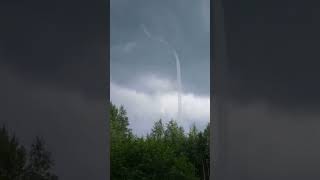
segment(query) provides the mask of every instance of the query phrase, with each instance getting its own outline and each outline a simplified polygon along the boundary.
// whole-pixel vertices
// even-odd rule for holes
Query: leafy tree
[[[111,133],[111,180],[118,180],[126,179],[135,180],[204,180],[208,179],[207,171],[203,171],[203,166],[207,157],[206,153],[209,152],[207,142],[207,133],[199,131],[195,125],[191,128],[189,134],[185,134],[184,129],[178,125],[176,121],[172,120],[164,125],[161,119],[155,122],[153,127],[149,135],[142,137],[137,137],[133,135],[129,127],[129,121],[123,106],[119,108],[112,104],[110,109]]]
[[[7,179],[9,180],[20,179],[23,177],[24,171],[24,167],[26,163],[26,151],[24,147],[18,144],[18,142],[15,136],[10,137],[5,127],[3,126],[0,131],[0,179],[4,179],[3,180]]]
[[[161,119],[158,121],[156,121],[154,125],[152,130],[151,131],[151,135],[152,137],[157,139],[159,140],[163,138],[164,136],[165,131],[164,126]]]
[[[45,144],[43,139],[39,137],[36,137],[35,141],[31,146],[31,150],[29,154],[29,163],[27,167],[27,171],[28,177],[27,179],[38,180],[52,180],[57,178],[57,177],[49,172],[49,171],[52,167],[54,164],[52,159],[51,158],[51,153],[45,149]]]
[[[178,126],[177,122],[173,120],[172,120],[168,122],[165,132],[165,136],[164,138],[165,140],[168,144],[170,146],[174,149],[177,155],[183,155],[181,154],[185,151],[182,150],[186,148],[184,147],[186,138],[185,137],[183,128]]]
[[[59,178],[50,172],[51,167],[52,169],[53,163],[50,154],[45,148],[43,139],[36,138],[35,142],[32,146],[30,151],[28,154],[24,146],[20,145],[17,139],[14,135],[11,138],[4,125],[0,131],[0,179],[3,180],[56,180]]]
[[[114,105],[111,102],[110,104],[110,115],[111,133],[111,140],[116,140],[114,139],[120,140],[124,138],[127,138],[132,136],[132,133],[130,128],[128,128],[129,124],[129,123],[126,111],[122,105],[120,108],[118,108]]]
[[[129,124],[125,109],[121,106],[122,107],[118,108],[110,102],[110,117],[111,139],[111,151],[110,162],[112,166],[111,167],[111,177],[115,178],[116,179],[124,179],[122,178],[126,173],[128,168],[126,162],[128,145],[130,144],[129,138],[130,139],[132,138],[131,129],[128,128]]]

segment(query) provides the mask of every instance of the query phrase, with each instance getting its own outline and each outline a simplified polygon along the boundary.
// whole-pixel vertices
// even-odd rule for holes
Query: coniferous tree
[[[29,156],[29,163],[27,167],[27,171],[28,177],[27,179],[34,180],[52,180],[57,178],[57,177],[49,172],[49,171],[52,167],[54,165],[53,161],[51,157],[51,153],[45,149],[45,144],[43,139],[39,137],[36,137],[34,142],[31,146],[31,150]]]
[[[0,131],[0,179],[6,180],[7,179],[9,180],[20,179],[23,177],[24,171],[24,167],[26,163],[26,151],[24,147],[18,144],[18,142],[15,136],[10,137],[5,127],[3,126]]]
[[[37,138],[31,148],[30,153],[27,152],[24,146],[20,145],[17,139],[14,135],[11,138],[4,125],[0,131],[0,179],[3,180],[56,180],[59,178],[55,175],[49,172],[52,167],[53,163],[49,151],[45,150],[44,141]]]
[[[161,119],[160,120],[155,122],[153,127],[151,131],[151,136],[159,140],[163,138],[164,136],[165,131],[164,126]]]
[[[204,162],[207,157],[206,153],[210,151],[204,149],[208,147],[206,143],[208,133],[199,131],[195,125],[191,127],[189,134],[185,134],[184,129],[178,125],[176,121],[172,120],[165,125],[163,123],[161,119],[155,122],[153,127],[148,135],[143,137],[134,136],[131,131],[125,109],[120,105],[120,109],[111,103],[110,109],[111,133],[111,179],[116,180],[128,179],[133,180],[187,180],[208,180],[208,175]]]

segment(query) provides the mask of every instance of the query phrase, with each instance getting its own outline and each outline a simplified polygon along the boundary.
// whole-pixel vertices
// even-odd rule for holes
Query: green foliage
[[[111,103],[110,111],[111,131],[111,153],[110,157],[111,165],[111,180],[118,180],[128,179],[133,180],[196,180],[209,179],[208,173],[209,151],[209,144],[206,142],[209,138],[209,134],[205,131],[200,133],[195,126],[192,127],[188,135],[186,135],[183,128],[178,125],[176,121],[172,120],[165,124],[164,125],[161,119],[155,122],[150,134],[145,137],[137,137],[133,135],[130,128],[128,118],[123,107],[118,108]]]
[[[5,127],[2,127],[1,131],[0,129],[0,179],[21,179],[24,171],[24,166],[26,162],[26,151],[24,147],[19,145],[15,136],[11,137],[9,137],[8,133]]]
[[[111,133],[111,140],[118,141],[125,140],[123,139],[128,138],[132,136],[131,129],[128,128],[129,123],[128,118],[126,114],[126,111],[122,105],[119,109],[115,106],[116,105],[111,104],[110,111],[110,125],[112,130]]]
[[[0,131],[0,179],[3,180],[58,180],[57,176],[50,173],[50,169],[52,168],[53,164],[50,153],[45,149],[45,145],[43,140],[37,137],[35,141],[32,145],[29,155],[23,145],[19,145],[17,138],[13,135],[11,138],[4,126]]]
[[[29,154],[29,163],[26,169],[28,175],[28,179],[37,180],[51,180],[56,178],[54,174],[53,176],[49,171],[52,167],[53,166],[53,162],[51,158],[51,153],[45,149],[45,145],[44,140],[37,136],[34,142],[31,146],[31,150]]]
[[[164,139],[165,129],[161,119],[159,121],[155,122],[155,123],[152,130],[151,137],[158,139],[156,140],[161,140],[163,137]]]

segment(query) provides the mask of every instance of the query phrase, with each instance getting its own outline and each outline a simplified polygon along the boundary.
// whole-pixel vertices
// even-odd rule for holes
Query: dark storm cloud
[[[181,67],[182,91],[182,118],[185,119],[181,123],[187,130],[193,122],[202,128],[209,119],[209,109],[210,105],[209,96],[209,89],[210,85],[209,80],[210,67],[209,40],[209,26],[210,0],[194,0],[137,0],[133,1],[121,0],[112,0],[111,5],[110,32],[111,44],[110,57],[111,73],[110,94],[112,102],[118,105],[123,105],[128,111],[129,121],[134,133],[138,135],[146,134],[152,127],[153,122],[157,119],[161,118],[166,121],[177,117],[177,80],[176,61],[172,49],[159,41],[149,38],[148,34],[165,40],[176,50],[179,56]],[[143,26],[147,29],[148,33],[144,31]]]
[[[230,87],[232,96],[243,101],[260,99],[283,106],[301,106],[319,107],[320,94],[319,75],[319,44],[320,36],[318,32],[320,31],[318,4],[298,1],[240,1],[224,0],[226,34],[227,54],[229,63]]]
[[[264,102],[257,103],[245,104],[232,103],[228,105],[227,115],[224,120],[227,126],[225,137],[225,152],[226,156],[225,163],[225,179],[266,179],[282,180],[301,179],[319,179],[320,175],[318,170],[320,157],[319,128],[320,122],[318,121],[320,117],[319,113],[306,113],[287,111]]]
[[[48,2],[40,1],[21,2],[17,1],[7,1],[1,3],[0,10],[1,31],[0,38],[0,48],[1,62],[7,64],[23,76],[31,78],[40,82],[55,83],[66,88],[82,89],[85,91],[93,91],[94,87],[97,82],[101,82],[105,77],[104,72],[96,71],[96,69],[105,64],[104,55],[108,33],[107,35],[107,16],[106,9],[101,2],[93,1],[89,3],[85,1],[52,1]],[[92,63],[93,59],[99,59],[100,63]],[[79,70],[79,72],[70,71],[70,68]],[[82,85],[93,87],[89,89]],[[100,77],[99,79],[91,78],[93,77]],[[93,96],[93,92],[87,93]]]
[[[151,72],[166,77],[176,77],[175,63],[174,58],[170,50],[161,43],[150,40],[143,31],[140,24],[144,24],[152,34],[163,37],[172,44],[177,50],[180,56],[181,62],[181,68],[184,91],[194,92],[200,94],[209,95],[209,55],[209,7],[210,1],[206,0],[196,1],[180,1],[182,0],[168,1],[140,0],[136,1],[114,0],[111,3],[111,22],[110,26],[111,34],[111,64],[112,68],[111,70],[112,80],[124,84],[131,81],[133,77],[142,75],[146,73]],[[133,48],[125,53],[126,46],[133,43],[135,44]]]
[[[52,152],[55,163],[54,170],[61,179],[102,179],[106,177],[106,164],[107,146],[106,142],[107,134],[105,127],[106,123],[102,113],[104,110],[104,101],[91,99],[78,92],[65,90],[57,87],[32,82],[12,72],[10,68],[1,68],[1,87],[0,96],[2,100],[0,104],[1,112],[1,123],[5,123],[9,127],[12,132],[16,134],[23,144],[29,146],[35,136],[38,135],[44,137],[49,146],[48,150]]]
[[[214,156],[217,179],[235,180],[240,179],[253,180],[257,179],[268,180],[319,179],[319,154],[320,144],[318,143],[320,122],[319,105],[319,91],[317,63],[318,54],[317,50],[319,37],[318,33],[319,25],[315,20],[320,16],[316,11],[317,5],[299,1],[240,1],[224,0],[224,21],[221,17],[218,25],[226,24],[225,29],[217,28],[215,38],[219,41],[215,45],[216,50],[215,85],[215,117],[212,124],[214,135],[215,150],[210,154]],[[226,36],[226,42],[220,37]]]
[[[61,180],[78,179],[106,179],[108,171],[107,166],[107,128],[105,103],[107,98],[106,85],[108,46],[108,24],[107,1],[81,1],[66,0],[62,1],[1,1],[0,6],[0,74],[1,86],[0,95],[1,99],[0,103],[1,111],[0,123],[6,123],[9,127],[25,145],[29,145],[35,135],[43,136],[49,146],[48,150],[52,152],[56,164],[54,170]]]

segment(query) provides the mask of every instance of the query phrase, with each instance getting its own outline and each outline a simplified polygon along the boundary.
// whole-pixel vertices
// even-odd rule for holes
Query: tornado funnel
[[[170,51],[172,51],[173,54],[176,61],[177,82],[177,83],[178,105],[177,121],[179,122],[181,121],[182,109],[182,101],[181,94],[182,90],[181,73],[180,61],[179,56],[177,52],[168,42],[163,39],[159,37],[154,36],[149,32],[144,24],[141,25],[141,26],[143,30],[147,37],[151,39],[152,40],[154,40],[164,44],[166,46],[167,46]]]

